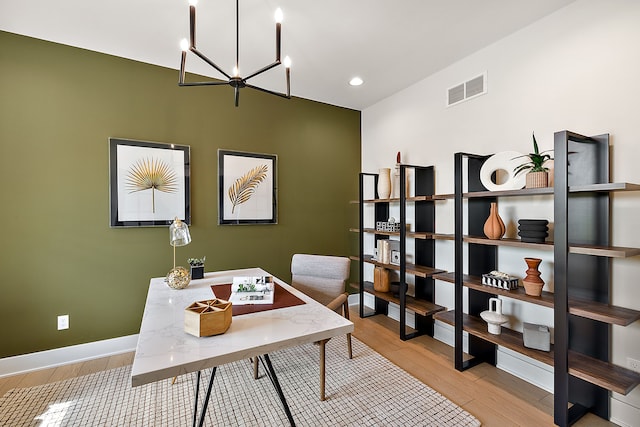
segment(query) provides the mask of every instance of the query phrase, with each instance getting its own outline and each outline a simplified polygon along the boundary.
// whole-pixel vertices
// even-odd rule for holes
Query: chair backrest
[[[292,258],[291,264],[292,282],[292,286],[319,302],[326,305],[338,296],[345,292],[345,285],[350,273],[350,259],[345,257],[317,255],[295,254]]]

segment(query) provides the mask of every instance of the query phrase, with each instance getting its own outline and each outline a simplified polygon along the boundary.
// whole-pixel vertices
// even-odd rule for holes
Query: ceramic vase
[[[489,298],[489,310],[480,313],[481,318],[487,322],[488,332],[495,335],[499,335],[501,332],[501,325],[509,320],[506,316],[502,314],[502,301],[497,298]]]
[[[524,258],[525,261],[528,267],[526,271],[526,277],[522,280],[525,290],[525,294],[532,296],[540,296],[545,283],[540,277],[541,274],[538,268],[542,260],[537,258]]]
[[[548,171],[542,171],[540,172],[530,172],[526,174],[526,183],[525,188],[544,188],[548,186]]]
[[[377,186],[378,198],[383,199],[389,199],[391,192],[391,185],[390,168],[380,168],[379,171],[378,182]]]
[[[506,229],[505,225],[498,213],[497,207],[497,203],[493,202],[491,204],[489,217],[487,219],[484,225],[484,233],[489,239],[496,240],[501,239],[505,233]]]

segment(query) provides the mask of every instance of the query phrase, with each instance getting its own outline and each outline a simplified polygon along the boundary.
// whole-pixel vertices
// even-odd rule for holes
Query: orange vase
[[[538,268],[542,260],[537,258],[524,258],[528,268],[526,271],[526,277],[522,280],[525,291],[526,294],[532,296],[540,296],[545,283],[540,277],[541,274]]]
[[[491,204],[489,217],[487,219],[484,225],[484,232],[486,236],[490,239],[495,240],[501,239],[505,233],[506,229],[505,225],[498,213],[497,207],[497,203],[493,202]]]

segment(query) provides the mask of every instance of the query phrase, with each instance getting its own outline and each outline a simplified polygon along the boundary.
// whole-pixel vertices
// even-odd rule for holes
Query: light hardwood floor
[[[453,367],[453,348],[429,337],[420,337],[404,342],[398,338],[398,323],[382,315],[361,319],[352,309],[351,318],[355,325],[354,336],[420,380],[470,412],[480,420],[483,426],[553,426],[553,396],[545,391],[487,364],[482,364],[464,372],[458,372]],[[0,396],[13,388],[29,387],[131,364],[133,359],[133,352],[4,378],[0,378]],[[582,427],[614,426],[614,424],[589,414],[574,425]]]

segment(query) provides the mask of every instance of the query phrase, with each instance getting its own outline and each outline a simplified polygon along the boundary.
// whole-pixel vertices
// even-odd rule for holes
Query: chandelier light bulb
[[[275,12],[275,19],[276,23],[282,23],[283,19],[283,13],[281,9],[282,8],[277,8]]]
[[[180,43],[180,46],[181,50],[185,52],[189,50],[189,43],[187,39],[185,38],[183,38]]]
[[[234,77],[238,77],[239,75],[239,71],[237,66],[234,66],[233,70],[232,72]]]
[[[289,56],[285,56],[283,64],[284,63],[285,68],[290,68],[291,66],[291,60]]]
[[[197,0],[189,0],[189,5],[192,6],[196,6],[197,4]]]

